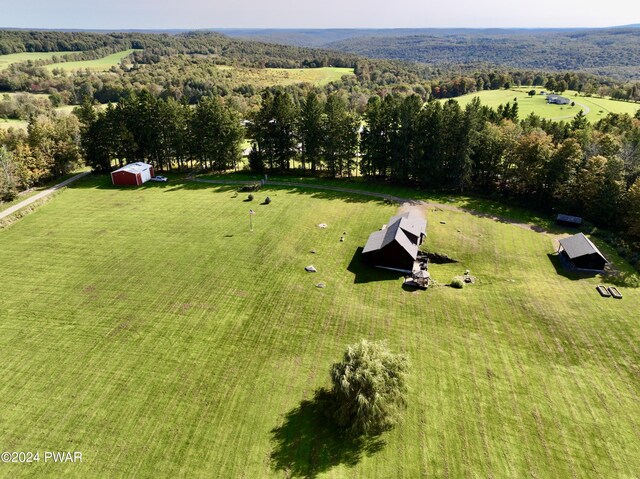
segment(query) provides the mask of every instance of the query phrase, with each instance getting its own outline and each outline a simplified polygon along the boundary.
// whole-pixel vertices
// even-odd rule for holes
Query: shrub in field
[[[456,278],[451,281],[450,286],[457,289],[462,289],[464,286],[464,284],[462,280]]]
[[[267,196],[264,201],[265,204],[270,204],[271,202],[271,198]]]
[[[361,342],[348,346],[341,361],[332,366],[330,372],[333,386],[331,392],[332,400],[331,415],[338,425],[355,435],[374,435],[390,428],[398,422],[401,411],[406,403],[406,387],[405,380],[408,368],[408,360],[404,355],[391,353],[384,343],[362,340]]]
[[[247,198],[248,201],[253,201],[254,197],[254,195],[253,194],[249,194]]]

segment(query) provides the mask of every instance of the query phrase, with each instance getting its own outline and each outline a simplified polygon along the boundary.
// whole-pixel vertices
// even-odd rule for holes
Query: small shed
[[[426,235],[426,220],[409,213],[392,217],[386,227],[371,234],[362,252],[364,259],[375,266],[404,272],[411,273],[418,254],[418,248],[422,243]]]
[[[112,183],[115,185],[125,185],[138,186],[143,184],[151,178],[155,176],[153,166],[149,164],[141,162],[137,162],[128,164],[116,170],[111,173]]]
[[[560,240],[558,252],[563,262],[569,269],[581,271],[585,271],[602,272],[609,262],[594,244],[582,233],[577,234]]]
[[[564,214],[558,214],[556,220],[556,224],[566,226],[577,228],[582,224],[583,220],[581,217],[568,215]]]

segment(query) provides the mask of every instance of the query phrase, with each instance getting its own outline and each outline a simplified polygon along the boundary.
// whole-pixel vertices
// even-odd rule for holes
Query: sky
[[[101,0],[32,0],[28,1],[0,0],[0,27],[33,28],[108,29],[176,29],[225,28],[404,28],[459,27],[482,28],[505,27],[529,28],[544,27],[600,27],[640,23],[640,2],[636,0],[537,0],[533,2],[506,0],[315,0]]]

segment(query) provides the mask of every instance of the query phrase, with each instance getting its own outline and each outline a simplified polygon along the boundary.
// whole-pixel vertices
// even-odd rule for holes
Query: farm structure
[[[602,272],[609,262],[593,243],[582,233],[579,233],[570,237],[559,240],[560,245],[558,251],[559,255],[565,266],[572,270],[587,271]]]
[[[551,95],[547,95],[547,103],[554,104],[565,105],[570,103],[570,101],[568,98],[557,95],[555,95],[549,94]]]
[[[144,183],[154,176],[154,171],[153,166],[142,162],[138,162],[134,163],[131,163],[112,172],[111,175],[113,185],[125,185],[138,186]]]
[[[390,219],[389,223],[380,230],[371,234],[362,252],[364,260],[377,267],[411,273],[418,254],[418,249],[426,235],[427,220],[408,212],[395,216]]]
[[[576,228],[582,224],[583,220],[581,217],[576,216],[572,216],[564,214],[558,214],[556,218],[556,224]]]

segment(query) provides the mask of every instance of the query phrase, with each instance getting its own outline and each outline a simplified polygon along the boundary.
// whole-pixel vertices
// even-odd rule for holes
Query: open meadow
[[[21,63],[29,61],[44,60],[51,60],[55,56],[59,56],[67,54],[73,54],[73,52],[25,52],[21,53],[0,55],[0,70],[7,69],[12,63]]]
[[[632,116],[640,109],[640,103],[627,102],[593,96],[587,97],[571,90],[561,94],[575,103],[576,106],[548,104],[545,95],[539,95],[544,89],[537,87],[521,87],[507,90],[487,90],[469,94],[454,98],[463,108],[475,97],[480,98],[482,104],[495,109],[499,106],[508,103],[513,104],[516,98],[518,104],[519,118],[523,119],[532,112],[545,119],[570,121],[580,110],[586,114],[588,120],[592,122],[604,117],[608,113],[627,113]],[[527,94],[532,89],[536,89],[536,95],[531,97]],[[448,99],[442,99],[441,103]]]
[[[44,67],[49,71],[53,71],[54,69],[68,71],[84,70],[101,71],[108,71],[113,66],[118,66],[121,62],[124,59],[137,50],[133,49],[130,49],[105,56],[105,57],[93,60],[75,61],[50,64]]]
[[[353,69],[349,68],[328,67],[316,68],[256,68],[236,67],[221,65],[216,68],[223,71],[231,78],[238,82],[252,85],[257,87],[264,88],[271,86],[280,85],[284,86],[302,83],[311,83],[317,86],[322,86],[334,81],[338,81],[345,75],[350,76],[354,76]]]
[[[577,276],[562,271],[554,257],[554,240],[567,231],[552,229],[541,232],[479,215],[430,206],[425,211],[429,223],[424,249],[455,257],[460,263],[429,266],[437,286],[422,292],[403,290],[401,276],[363,266],[359,253],[369,236],[397,212],[397,207],[362,195],[271,186],[256,193],[252,203],[229,187],[178,181],[135,188],[112,187],[108,176],[94,176],[79,181],[9,227],[0,229],[0,356],[4,378],[0,384],[0,433],[5,451],[82,451],[82,464],[2,464],[0,477],[215,477],[424,478],[457,477],[635,477],[640,469],[640,318],[640,290],[622,287],[623,300],[601,299],[594,289],[602,278]],[[387,340],[392,350],[405,352],[411,360],[408,403],[402,424],[365,446],[335,435],[323,422],[312,399],[315,389],[329,384],[328,368],[341,357],[346,345],[364,338]],[[444,285],[468,268],[478,282],[459,291]],[[602,248],[619,269],[629,270],[609,248]],[[481,201],[462,200],[455,204],[481,210]],[[248,208],[256,211],[250,232]],[[312,263],[318,273],[303,271]],[[268,194],[273,203],[261,204]]]

